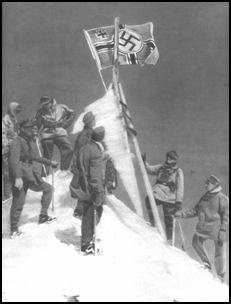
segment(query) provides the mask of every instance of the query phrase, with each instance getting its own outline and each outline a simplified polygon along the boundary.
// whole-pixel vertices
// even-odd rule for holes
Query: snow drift
[[[82,119],[86,112],[91,111],[95,115],[96,119],[96,126],[105,126],[105,141],[107,148],[107,152],[111,157],[125,187],[138,215],[143,216],[140,197],[134,168],[132,158],[133,156],[130,152],[127,136],[124,125],[122,120],[121,111],[117,103],[112,89],[110,88],[105,95],[105,96],[92,103],[85,108],[84,111],[78,118],[74,125],[72,133],[73,134],[77,133],[83,129],[83,124]]]
[[[4,205],[3,216],[3,289],[2,302],[65,302],[67,296],[78,295],[80,302],[106,302],[123,302],[171,302],[175,301],[186,302],[228,302],[229,296],[228,286],[221,283],[208,272],[202,269],[199,263],[193,260],[180,250],[166,245],[157,232],[113,195],[108,196],[101,222],[97,228],[97,235],[101,240],[100,245],[103,249],[103,253],[99,256],[81,256],[79,252],[80,244],[80,221],[72,216],[75,201],[70,198],[68,189],[71,175],[64,180],[59,177],[58,171],[55,178],[55,213],[58,219],[51,224],[38,225],[37,221],[40,208],[40,198],[41,194],[29,191],[21,221],[21,230],[25,233],[21,238],[13,240],[7,238],[9,231],[9,205]]]

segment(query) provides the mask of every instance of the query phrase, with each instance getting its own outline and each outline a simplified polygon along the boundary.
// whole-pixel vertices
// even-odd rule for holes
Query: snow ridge
[[[70,198],[68,187],[71,179],[71,174],[66,180],[60,179],[57,171],[55,179],[56,188],[55,195],[55,214],[58,220],[49,225],[37,225],[37,217],[40,207],[40,194],[28,191],[28,196],[23,213],[21,227],[24,234],[21,238],[13,240],[3,238],[3,302],[39,302],[65,302],[67,296],[79,295],[80,302],[98,302],[103,301],[124,302],[171,302],[175,301],[186,302],[228,302],[229,296],[228,286],[221,283],[208,272],[202,269],[199,263],[191,259],[181,250],[167,246],[159,235],[155,228],[150,227],[145,221],[134,213],[112,194],[108,196],[101,222],[97,228],[97,235],[101,240],[99,244],[103,249],[103,253],[99,256],[81,256],[79,252],[81,230],[80,221],[72,216],[75,200]],[[6,220],[2,222],[5,230],[8,224]],[[5,209],[5,213],[10,211]]]

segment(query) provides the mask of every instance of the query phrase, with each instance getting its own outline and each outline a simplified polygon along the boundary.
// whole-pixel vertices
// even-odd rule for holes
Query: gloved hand
[[[180,201],[176,201],[175,204],[175,212],[183,210],[182,209],[182,202]]]
[[[56,123],[56,127],[58,128],[59,127],[63,127],[63,120],[58,121]]]
[[[2,149],[2,155],[8,154],[9,150],[9,146],[4,146]]]
[[[182,218],[182,212],[181,211],[177,211],[176,213],[175,211],[175,215],[174,213],[173,217],[178,218]]]
[[[94,192],[92,195],[92,200],[95,207],[99,207],[100,206],[104,203],[104,193],[102,192]]]
[[[146,153],[144,153],[140,156],[142,156],[142,159],[145,164],[146,162]]]
[[[226,239],[226,231],[224,230],[220,230],[218,234],[218,243],[221,247],[222,246]]]
[[[19,189],[17,190],[21,190],[23,186],[23,182],[22,178],[16,178],[14,186],[17,188]]]
[[[113,191],[116,187],[115,188],[115,183],[114,183],[111,181],[109,181],[106,186],[108,192],[111,193],[112,193],[112,189]]]
[[[51,167],[53,168],[57,168],[58,166],[58,162],[56,161],[51,161]]]

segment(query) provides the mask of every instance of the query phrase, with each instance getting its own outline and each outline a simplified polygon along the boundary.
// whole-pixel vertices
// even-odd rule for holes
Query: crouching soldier
[[[164,164],[154,165],[152,166],[147,163],[145,153],[142,157],[148,174],[156,176],[156,182],[153,188],[153,194],[157,205],[162,205],[163,207],[164,219],[167,239],[170,245],[172,243],[173,227],[173,217],[176,211],[181,210],[182,206],[184,191],[184,178],[182,169],[177,166],[178,155],[175,151],[171,151],[166,154],[166,160]],[[145,199],[145,203],[147,210],[150,222],[155,227],[155,222],[150,203],[148,196]]]
[[[44,157],[51,160],[53,155],[54,144],[58,147],[61,157],[60,169],[65,172],[69,169],[71,162],[73,154],[73,149],[66,130],[72,123],[74,119],[75,115],[74,111],[65,105],[63,104],[57,104],[54,98],[47,96],[42,96],[40,99],[40,108],[37,112],[35,116],[40,135],[42,148],[44,153]],[[47,173],[49,173],[49,167],[46,168]]]
[[[81,230],[82,234],[81,245],[81,249],[82,253],[87,254],[95,253],[95,242],[94,238],[95,234],[94,230],[96,225],[100,220],[103,210],[103,205],[105,198],[105,168],[106,164],[104,154],[104,148],[101,142],[104,139],[105,131],[103,127],[98,127],[94,129],[90,142],[83,146],[79,153],[77,160],[77,167],[80,173],[79,178],[79,188],[76,192],[79,200],[83,202],[83,212]],[[97,215],[97,219],[95,219],[94,214],[95,210]]]
[[[21,234],[18,230],[18,225],[20,217],[25,201],[27,190],[29,189],[36,192],[43,192],[41,200],[41,211],[39,217],[39,223],[51,222],[55,219],[49,216],[48,215],[48,209],[51,202],[53,189],[51,185],[43,181],[40,172],[35,168],[34,162],[37,162],[52,166],[54,168],[58,166],[58,163],[38,156],[37,152],[34,148],[33,133],[33,123],[28,119],[21,122],[20,127],[20,132],[17,138],[12,143],[10,147],[9,158],[9,166],[13,192],[13,198],[10,213],[11,238],[13,238]]]
[[[229,201],[228,197],[221,192],[222,188],[219,180],[216,176],[212,175],[206,180],[206,192],[201,198],[197,204],[190,210],[178,212],[175,215],[175,217],[184,218],[189,218],[198,216],[198,223],[196,227],[196,231],[193,237],[192,244],[195,250],[204,264],[205,268],[212,269],[211,263],[204,247],[204,242],[209,239],[214,241],[215,247],[215,267],[217,274],[223,282],[225,276],[226,268],[226,249],[227,233],[229,218]]]

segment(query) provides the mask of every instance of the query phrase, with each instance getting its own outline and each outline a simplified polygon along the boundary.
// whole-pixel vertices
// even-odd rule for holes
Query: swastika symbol
[[[108,34],[105,30],[101,29],[97,31],[96,30],[95,36],[96,34],[96,37],[102,40],[106,39],[108,36]]]
[[[138,35],[136,35],[133,33],[127,30],[124,30],[120,32],[119,37],[119,50],[125,53],[135,52],[139,51],[142,46],[142,42]]]

